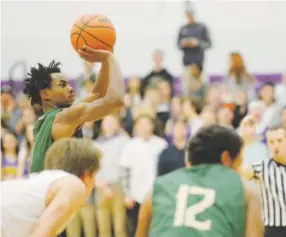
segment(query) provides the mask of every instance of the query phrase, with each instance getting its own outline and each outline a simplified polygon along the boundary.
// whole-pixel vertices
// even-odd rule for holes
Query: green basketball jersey
[[[229,168],[219,165],[198,165],[191,168],[183,168],[158,178],[155,182],[153,190],[152,219],[148,237],[183,237],[187,236],[196,237],[245,237],[246,213],[246,204],[242,182],[240,176]]]
[[[50,111],[45,113],[44,115],[39,118],[34,127],[34,140],[35,140],[31,166],[30,173],[39,172],[43,170],[44,168],[44,160],[45,154],[46,152],[53,142],[52,135],[52,127],[54,119],[57,113],[61,111],[61,109],[54,109]]]

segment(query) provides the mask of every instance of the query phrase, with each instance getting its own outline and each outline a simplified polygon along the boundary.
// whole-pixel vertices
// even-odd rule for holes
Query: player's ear
[[[228,151],[223,151],[221,155],[221,161],[222,165],[229,167],[233,166],[232,165],[232,160],[230,155]]]
[[[45,100],[49,100],[50,98],[50,97],[49,93],[47,89],[44,89],[40,90],[40,95],[41,99]]]

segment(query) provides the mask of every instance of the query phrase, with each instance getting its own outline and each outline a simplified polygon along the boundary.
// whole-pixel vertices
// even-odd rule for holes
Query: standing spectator
[[[179,48],[183,53],[183,64],[185,67],[183,82],[184,85],[187,85],[190,80],[191,74],[192,76],[191,69],[191,65],[196,64],[202,71],[204,62],[204,56],[205,50],[211,47],[211,41],[209,35],[208,28],[203,24],[195,21],[194,12],[195,14],[193,7],[189,6],[186,12],[188,18],[188,22],[186,25],[182,26],[180,30],[178,35],[177,42]]]
[[[244,148],[242,153],[243,165],[249,165],[263,161],[269,160],[269,156],[267,148],[265,144],[261,142],[261,137],[257,135],[256,130],[256,125],[257,125],[254,119],[250,116],[246,116],[242,121],[240,126],[241,128],[241,135],[243,139],[244,143]]]
[[[131,227],[131,236],[134,236],[136,230],[140,205],[144,200],[151,189],[156,176],[156,169],[160,153],[167,147],[167,142],[163,139],[154,135],[154,117],[144,114],[139,114],[135,120],[134,132],[135,136],[127,144],[124,148],[121,155],[122,177],[122,181],[125,198],[125,204],[127,208],[127,214]]]
[[[159,80],[163,80],[167,81],[170,84],[172,93],[173,91],[173,78],[171,74],[165,69],[163,64],[164,56],[163,52],[160,50],[155,50],[153,54],[153,60],[154,66],[152,71],[142,80],[141,89],[142,96],[144,95],[146,87],[147,87],[151,84],[155,83]]]
[[[238,90],[242,90],[246,91],[248,99],[251,100],[255,99],[256,96],[255,91],[255,81],[253,77],[249,74],[244,63],[244,62],[243,58],[241,54],[236,52],[232,52],[230,55],[230,64],[228,74],[224,79],[222,83],[226,86],[230,93],[235,94]]]
[[[184,152],[187,140],[188,130],[188,122],[182,119],[178,119],[174,121],[173,130],[173,144],[169,145],[168,148],[164,149],[162,153],[160,155],[157,170],[157,175],[160,176],[168,173],[172,171],[180,168],[185,166]]]
[[[103,118],[102,125],[102,134],[95,142],[96,147],[101,150],[102,154],[101,166],[96,178],[97,185],[96,194],[96,208],[99,233],[99,237],[110,237],[112,233],[112,225],[114,228],[115,237],[126,237],[125,214],[124,198],[120,183],[120,160],[119,158],[123,149],[129,140],[129,136],[121,129],[119,119],[117,115],[113,114]]]

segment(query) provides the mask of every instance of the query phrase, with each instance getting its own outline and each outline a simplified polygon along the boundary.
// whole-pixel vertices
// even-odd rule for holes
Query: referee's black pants
[[[265,229],[264,237],[286,237],[286,226],[284,227],[270,227],[266,226]]]

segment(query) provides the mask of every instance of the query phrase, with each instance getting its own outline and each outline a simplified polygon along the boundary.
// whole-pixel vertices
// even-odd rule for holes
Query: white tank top
[[[4,181],[0,183],[1,195],[2,193],[0,207],[1,205],[1,229],[2,237],[29,237],[34,229],[39,219],[45,208],[45,203],[47,191],[51,183],[63,177],[71,174],[61,170],[48,170],[35,174],[31,174],[28,178],[11,180]]]

